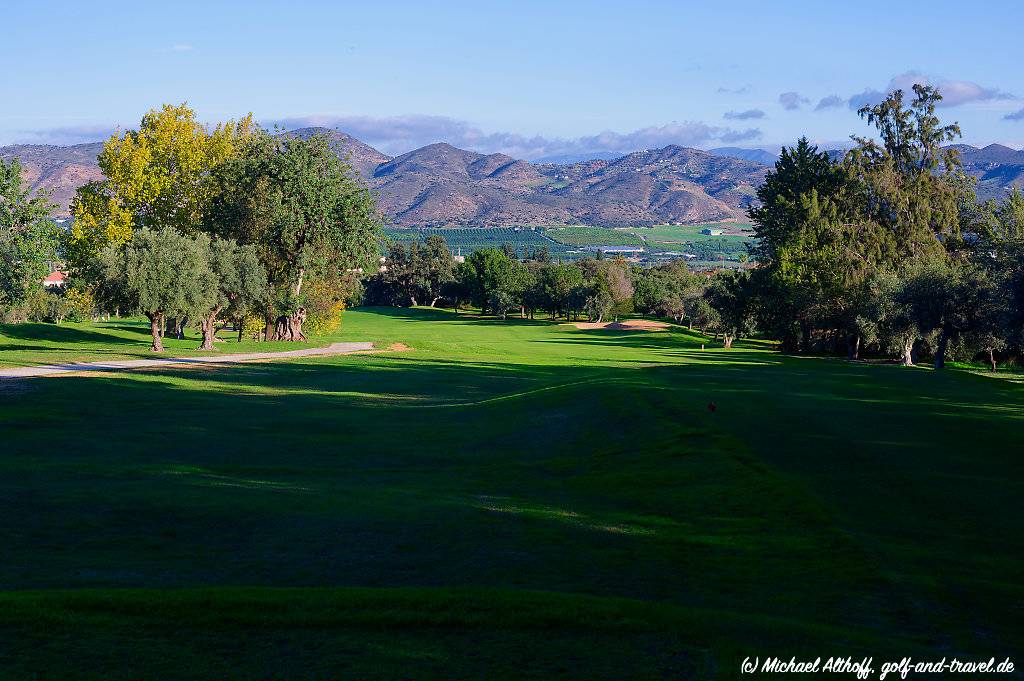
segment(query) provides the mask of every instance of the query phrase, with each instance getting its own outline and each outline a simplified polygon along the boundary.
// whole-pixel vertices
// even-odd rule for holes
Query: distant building
[[[53,271],[43,279],[43,286],[48,289],[53,288],[64,288],[66,277],[64,273],[60,271]]]
[[[700,234],[704,235],[713,236],[719,236],[723,234],[723,230],[716,228],[705,228],[700,230]]]
[[[645,248],[642,246],[590,246],[586,250],[599,251],[608,254],[615,254],[628,255],[637,254],[645,252]]]

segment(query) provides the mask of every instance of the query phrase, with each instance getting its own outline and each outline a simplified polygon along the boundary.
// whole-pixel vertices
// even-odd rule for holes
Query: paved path
[[[209,356],[88,362],[8,368],[0,368],[0,380],[5,379],[45,376],[86,371],[104,371],[185,365],[225,364],[264,359],[285,359],[303,357],[345,354],[372,349],[373,344],[368,342],[350,342],[346,343],[336,343],[320,348],[308,348],[288,351],[217,355]]]

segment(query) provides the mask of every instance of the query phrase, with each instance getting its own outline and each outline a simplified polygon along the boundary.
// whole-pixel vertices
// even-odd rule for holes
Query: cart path
[[[107,371],[171,366],[239,363],[253,360],[284,359],[303,357],[347,354],[357,352],[371,350],[374,346],[369,342],[338,342],[322,348],[307,348],[287,351],[216,355],[207,356],[87,362],[76,362],[60,364],[5,368],[0,368],[0,379],[8,379],[46,376],[88,371]]]

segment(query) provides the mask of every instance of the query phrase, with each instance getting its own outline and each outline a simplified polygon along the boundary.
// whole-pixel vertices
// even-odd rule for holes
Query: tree
[[[959,191],[966,186],[956,178],[960,165],[958,151],[942,145],[961,136],[958,124],[942,125],[934,112],[943,96],[933,87],[914,84],[914,99],[905,107],[903,90],[894,90],[879,105],[862,107],[857,113],[877,129],[880,141],[854,136],[858,146],[848,154],[845,165],[859,200],[858,208],[865,218],[881,225],[895,238],[895,256],[901,258],[926,256],[942,246],[937,237],[941,237],[948,247],[957,244],[961,236]]]
[[[600,271],[600,276],[611,299],[611,305],[608,314],[623,315],[633,312],[633,299],[634,289],[629,266],[622,257],[617,257],[605,262]]]
[[[453,279],[446,284],[443,290],[446,298],[451,301],[457,314],[461,306],[471,302],[473,298],[476,284],[476,270],[470,262],[465,261],[456,264],[453,273]]]
[[[437,302],[443,297],[446,286],[454,279],[454,273],[455,261],[442,235],[429,235],[425,241],[422,260],[425,270],[422,277],[426,298],[430,300],[430,306],[435,307]]]
[[[717,273],[711,280],[707,293],[708,302],[717,313],[723,338],[723,346],[728,349],[732,347],[733,342],[752,333],[754,329],[754,318],[752,301],[751,278],[748,272],[731,270]]]
[[[842,188],[845,180],[842,170],[831,161],[827,152],[821,152],[803,136],[794,147],[783,147],[773,170],[768,172],[764,181],[757,190],[758,204],[748,211],[757,239],[753,254],[762,266],[770,268],[776,266],[783,251],[798,238],[801,225],[805,223],[807,210],[806,198],[814,191],[820,196],[836,196]]]
[[[682,261],[675,262],[636,272],[632,280],[633,291],[632,300],[633,306],[639,311],[671,318],[677,322],[682,322],[688,315],[690,310],[698,308],[704,295],[705,278],[690,271]],[[696,319],[691,314],[691,323]]]
[[[305,340],[301,326],[307,314],[302,288],[309,281],[345,283],[349,271],[374,267],[379,254],[380,228],[375,201],[350,166],[334,153],[328,139],[318,134],[305,139],[259,133],[251,135],[239,151],[215,171],[217,190],[208,218],[209,230],[244,245],[254,245],[267,273],[269,284],[275,293],[267,308],[265,337],[269,340]]]
[[[691,324],[691,329],[694,325],[702,332],[709,330],[718,330],[721,324],[721,317],[717,311],[711,305],[706,296],[704,295],[687,304],[686,315]]]
[[[421,284],[419,277],[423,274],[420,262],[419,244],[415,242],[408,243],[397,241],[390,245],[385,261],[385,269],[377,277],[381,285],[381,293],[389,305],[417,305],[417,299],[421,297]]]
[[[123,247],[112,244],[100,252],[98,269],[102,277],[98,291],[108,305],[122,310],[143,312],[150,321],[153,352],[162,352],[161,323],[167,315],[192,315],[214,308],[216,281],[210,262],[210,239],[205,235],[187,236],[171,228],[156,230],[144,228],[135,233]]]
[[[1002,242],[1017,242],[1024,241],[1024,195],[1018,187],[1014,186],[1009,193],[994,211],[996,230],[993,236],[995,240]]]
[[[111,136],[105,143],[97,161],[105,179],[87,184],[78,190],[71,207],[74,218],[69,241],[69,257],[74,268],[80,271],[89,264],[97,253],[108,245],[120,246],[130,240],[135,231],[145,228],[158,230],[172,228],[185,234],[194,234],[203,223],[217,187],[213,181],[213,170],[233,155],[241,142],[256,130],[250,114],[239,121],[220,124],[211,131],[197,121],[193,110],[184,103],[150,111],[142,119],[139,129]]]
[[[599,323],[603,321],[603,318],[611,313],[615,305],[615,301],[606,286],[600,285],[592,289],[592,290],[586,301],[586,312],[591,321]]]
[[[816,265],[807,261],[808,256],[816,257],[822,241],[834,241],[823,227],[823,214],[840,223],[838,197],[842,194],[846,178],[841,168],[805,138],[801,138],[795,147],[783,149],[773,171],[769,172],[757,192],[760,204],[749,211],[757,241],[752,251],[760,266],[757,279],[762,296],[772,302],[761,306],[764,326],[781,341],[783,349],[809,351],[818,308],[822,298],[816,276]]]
[[[31,197],[28,189],[23,187],[20,162],[16,158],[8,162],[0,158],[0,308],[22,304],[29,289],[40,286],[47,273],[47,263],[56,258],[59,230],[47,217],[52,207],[45,196]]]
[[[208,244],[210,267],[212,271],[213,285],[208,299],[209,307],[203,309],[200,319],[202,342],[200,349],[214,350],[217,318],[222,314],[239,321],[263,302],[266,295],[267,282],[265,273],[253,246],[238,246],[233,240],[217,239],[210,241],[204,237],[199,237],[200,243]]]
[[[502,251],[491,248],[475,250],[466,260],[472,274],[469,283],[472,300],[481,307],[481,314],[486,314],[489,309],[495,314],[505,315],[509,306],[513,304],[513,294],[519,287],[522,278],[517,270],[519,263],[511,259]],[[496,311],[494,303],[500,303],[505,309]]]
[[[857,146],[838,164],[801,138],[795,148],[786,150],[757,193],[761,204],[749,211],[760,243],[752,251],[760,264],[752,279],[758,294],[759,323],[770,336],[780,339],[784,350],[808,351],[814,347],[835,345],[845,339],[849,359],[857,359],[864,341],[886,331],[875,314],[883,309],[892,315],[890,322],[922,310],[912,294],[925,281],[894,283],[890,280],[921,268],[906,263],[939,261],[949,253],[951,263],[962,261],[970,248],[965,232],[978,233],[986,219],[975,203],[972,181],[963,173],[955,150],[942,146],[960,135],[957,124],[943,125],[934,113],[942,95],[930,87],[915,84],[913,100],[905,104],[902,90],[895,90],[876,106],[863,107],[859,112],[878,132],[879,141],[854,136]],[[908,340],[902,336],[928,320],[895,323],[905,359],[918,339]],[[960,334],[954,315],[944,315],[938,350],[943,351],[951,338]],[[949,313],[958,307],[953,301],[943,301]],[[886,288],[889,303],[882,304],[881,289]],[[934,291],[953,296],[953,288]]]
[[[564,314],[567,321],[569,320],[573,309],[578,309],[577,292],[584,287],[584,277],[581,269],[571,264],[557,263],[545,267],[541,272],[540,281],[544,291],[544,298],[549,304],[552,315]]]
[[[913,268],[916,264],[912,262],[903,266],[898,270],[882,270],[871,281],[871,295],[873,318],[877,320],[877,334],[883,348],[897,354],[903,366],[913,366],[916,361],[915,345],[923,335],[914,312],[912,291],[907,287],[907,282],[913,279]]]
[[[1013,343],[1020,352],[1024,343],[1024,240],[1007,245],[1003,248],[1000,255],[1001,265],[999,266],[1000,274],[996,281],[999,288],[997,313],[999,317],[999,326],[1007,344]]]

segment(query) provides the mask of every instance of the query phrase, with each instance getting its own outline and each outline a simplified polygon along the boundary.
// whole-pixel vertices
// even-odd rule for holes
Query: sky
[[[1024,148],[1024,73],[1020,56],[1024,2],[744,2],[484,2],[197,2],[41,1],[4,3],[5,37],[0,43],[0,145],[19,143],[71,144],[102,139],[117,129],[133,129],[146,111],[167,102],[188,101],[202,121],[212,123],[252,113],[265,127],[321,125],[342,130],[392,155],[440,140],[486,153],[499,151],[527,159],[601,151],[628,151],[674,144],[704,148],[727,146],[778,148],[804,135],[828,148],[869,131],[855,109],[892,88],[927,82],[946,94],[941,118],[961,123],[964,142],[980,146],[995,142]]]

